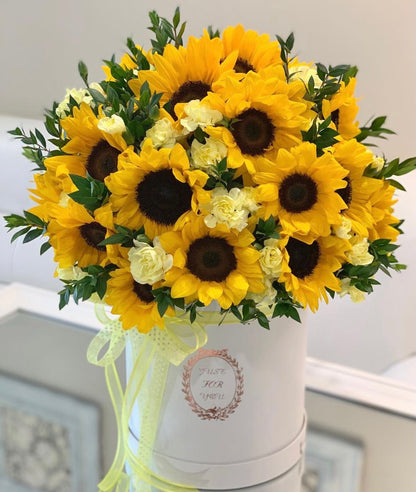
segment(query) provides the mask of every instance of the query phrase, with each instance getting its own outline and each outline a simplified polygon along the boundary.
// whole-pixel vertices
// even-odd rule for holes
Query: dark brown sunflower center
[[[289,212],[294,213],[300,213],[310,209],[317,201],[317,187],[315,182],[308,175],[296,173],[285,178],[282,182],[279,189],[279,200],[283,208]]]
[[[208,281],[220,282],[224,281],[231,272],[237,268],[237,262],[233,248],[225,239],[207,236],[205,236],[194,241],[190,246],[187,255],[187,263],[186,265],[190,272],[201,280]]]
[[[138,185],[136,191],[136,198],[141,210],[144,215],[158,224],[167,225],[173,225],[181,215],[191,209],[192,189],[187,183],[183,183],[177,180],[170,169],[163,169],[158,171],[148,173]]]
[[[292,274],[301,279],[311,275],[318,264],[320,256],[320,248],[318,243],[316,240],[311,244],[307,244],[294,238],[290,238],[286,247],[289,255],[289,266],[292,272]]]
[[[147,284],[141,284],[135,281],[133,283],[133,290],[134,292],[141,301],[148,304],[154,301],[154,296],[152,293],[152,289],[151,285]]]
[[[117,149],[113,147],[105,140],[101,140],[96,146],[94,146],[87,160],[86,169],[90,176],[97,180],[104,181],[104,178],[117,170],[118,156],[120,153]]]
[[[236,116],[238,121],[234,123],[231,130],[235,140],[240,149],[243,154],[254,155],[262,155],[272,143],[274,139],[275,128],[267,114],[259,110],[251,108]]]
[[[79,227],[80,233],[82,237],[88,245],[100,251],[106,251],[105,246],[99,246],[99,243],[105,239],[106,229],[97,222],[93,222],[88,224],[85,224]]]
[[[336,191],[346,204],[348,208],[351,203],[352,199],[352,191],[351,180],[347,177],[343,179],[347,182],[347,186],[345,188],[339,189]]]
[[[331,119],[334,124],[335,124],[336,128],[338,128],[339,122],[339,109],[337,109],[332,112],[331,113]]]
[[[204,98],[211,89],[210,85],[207,84],[201,81],[188,81],[183,84],[175,91],[170,100],[171,104],[171,114],[173,118],[177,119],[177,118],[174,112],[175,105],[178,103],[186,103],[192,101],[190,100],[198,99],[200,100]]]
[[[234,67],[234,71],[238,73],[247,73],[250,71],[255,71],[254,67],[247,61],[245,59],[238,57]]]

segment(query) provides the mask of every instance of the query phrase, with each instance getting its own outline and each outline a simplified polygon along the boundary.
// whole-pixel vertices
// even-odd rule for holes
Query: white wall
[[[416,488],[416,475],[414,471],[414,459],[416,451],[416,426],[414,420],[406,418],[364,406],[307,391],[306,396],[306,407],[308,411],[308,422],[311,427],[322,430],[330,435],[338,436],[361,445],[363,449],[361,492],[413,492]]]
[[[240,0],[181,1],[155,0],[123,0],[116,2],[105,0],[50,0],[24,1],[3,0],[0,21],[0,38],[2,74],[0,78],[0,113],[40,118],[43,108],[62,98],[66,87],[81,86],[76,67],[79,59],[83,59],[89,67],[92,80],[102,78],[100,60],[122,52],[125,38],[131,36],[148,49],[150,32],[145,29],[149,24],[146,12],[156,8],[161,15],[171,16],[176,5],[181,5],[183,18],[189,20],[187,33],[197,35],[209,24],[220,28],[240,22],[248,28],[285,36],[294,30],[296,38],[295,50],[301,59],[333,64],[346,63],[357,64],[360,69],[356,93],[362,97],[359,119],[363,124],[373,115],[388,114],[388,125],[398,133],[380,146],[380,152],[391,158],[398,156],[403,158],[416,154],[416,57],[416,3],[412,0],[352,0],[348,2],[291,0],[244,2]],[[396,216],[406,217],[405,236],[400,239],[399,259],[409,265],[408,271],[391,279],[383,278],[383,283],[365,304],[356,306],[344,300],[323,307],[316,316],[310,316],[309,355],[374,371],[380,371],[392,362],[416,350],[416,310],[414,281],[416,266],[414,255],[416,240],[416,216],[415,212],[416,174],[403,180],[408,194],[401,193]],[[5,201],[12,174],[8,159],[1,159],[2,178],[0,182],[0,208],[15,206],[16,195]],[[0,239],[0,247],[4,252],[8,248],[7,241]],[[53,287],[53,278],[48,278],[49,285]],[[39,278],[31,278],[29,282],[36,283]],[[30,164],[22,164],[22,168],[29,169]]]

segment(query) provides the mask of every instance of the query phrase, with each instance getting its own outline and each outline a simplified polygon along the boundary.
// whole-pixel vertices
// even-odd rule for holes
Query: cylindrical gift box
[[[297,469],[303,455],[306,425],[304,406],[304,378],[306,354],[306,326],[284,317],[271,320],[269,331],[255,323],[243,324],[238,323],[207,327],[208,339],[206,346],[191,355],[180,365],[170,367],[162,404],[151,465],[153,471],[168,480],[204,490],[230,490],[264,484],[277,478],[294,483],[281,491],[298,492],[300,485],[299,473],[284,477],[291,470]],[[135,408],[130,421],[133,439],[140,439],[140,409]],[[132,361],[128,360],[127,367],[131,371]],[[126,351],[129,360],[132,352]]]

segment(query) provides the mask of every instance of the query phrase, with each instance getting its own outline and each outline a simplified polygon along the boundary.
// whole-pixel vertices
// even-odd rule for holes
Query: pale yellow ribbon
[[[188,356],[206,344],[207,336],[204,325],[221,323],[225,321],[219,313],[205,312],[192,325],[186,317],[165,317],[165,329],[155,328],[145,336],[136,330],[124,331],[120,322],[116,319],[111,319],[106,315],[103,305],[96,304],[97,317],[104,327],[95,337],[88,348],[87,357],[90,363],[104,367],[107,386],[114,409],[116,418],[118,439],[116,453],[110,469],[98,486],[99,492],[129,492],[131,481],[129,476],[123,471],[126,461],[131,469],[136,492],[150,492],[150,486],[164,492],[197,492],[195,488],[169,481],[150,470],[151,458],[168,371],[170,364],[179,365]],[[124,393],[115,364],[116,360],[125,349],[127,338],[133,353],[134,365]],[[139,444],[136,452],[132,450],[129,444],[129,421],[136,401],[140,401],[141,417],[141,428]],[[189,344],[183,340],[193,336],[193,343]],[[185,327],[188,333],[182,333]]]

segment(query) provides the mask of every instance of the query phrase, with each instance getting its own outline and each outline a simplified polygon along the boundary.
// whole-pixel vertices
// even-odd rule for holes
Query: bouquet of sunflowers
[[[231,313],[243,323],[254,319],[267,328],[270,317],[285,316],[299,319],[298,309],[307,307],[316,312],[320,301],[336,295],[350,295],[353,301],[361,301],[377,282],[376,272],[403,269],[393,254],[401,223],[393,214],[394,191],[402,186],[392,178],[415,169],[416,159],[393,160],[374,154],[365,140],[393,133],[384,127],[385,117],[377,117],[361,128],[356,120],[358,105],[354,93],[357,68],[349,65],[325,66],[319,63],[306,63],[291,55],[295,36],[273,40],[241,26],[228,27],[221,33],[209,27],[200,38],[191,37],[183,46],[184,24],[177,9],[171,22],[151,11],[152,49],[148,51],[127,39],[128,52],[117,63],[114,57],[104,63],[105,81],[89,83],[86,64],[79,62],[79,71],[86,88],[68,90],[64,100],[45,113],[46,138],[39,130],[27,133],[21,127],[9,132],[24,143],[24,154],[37,165],[31,196],[37,205],[22,214],[5,217],[9,229],[17,229],[12,240],[22,236],[24,243],[43,236],[42,253],[52,246],[58,274],[64,285],[60,295],[60,307],[73,300],[102,299],[119,318],[125,331],[135,327],[144,334],[156,326],[164,328],[164,317],[186,312],[192,323],[200,310],[216,301],[222,313]]]

